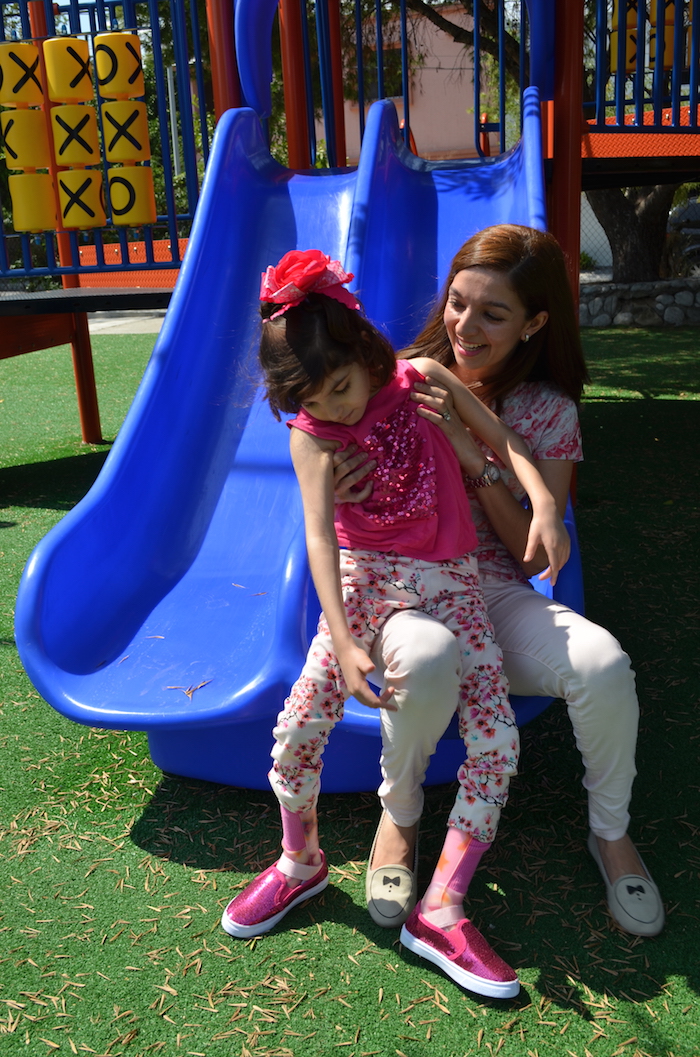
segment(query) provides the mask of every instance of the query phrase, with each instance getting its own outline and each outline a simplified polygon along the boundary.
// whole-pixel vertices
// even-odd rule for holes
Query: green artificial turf
[[[581,765],[564,708],[558,703],[523,730],[523,762],[496,843],[470,886],[470,913],[500,953],[517,968],[524,987],[518,999],[503,1003],[473,998],[399,946],[396,934],[375,927],[365,911],[363,869],[379,811],[374,795],[322,795],[319,815],[333,883],[264,939],[233,941],[218,926],[227,899],[275,857],[279,833],[273,794],[226,788],[164,775],[150,762],[145,734],[90,730],[65,720],[41,700],[22,671],[12,640],[12,612],[19,574],[34,544],[88,489],[109,448],[81,445],[68,351],[57,349],[0,362],[0,890],[0,1053],[269,1057],[475,1055],[513,1057],[700,1057],[700,779],[697,717],[699,560],[697,439],[700,414],[697,350],[700,330],[583,332],[593,380],[582,409],[586,461],[579,472],[577,520],[584,563],[588,614],[620,636],[638,673],[642,718],[631,831],[664,894],[668,912],[667,931],[654,941],[628,937],[610,925],[599,876],[585,849],[586,821]],[[104,336],[93,339],[104,436],[113,439],[135,389],[154,339],[147,336]],[[429,880],[455,789],[446,786],[427,789],[420,858],[421,885]]]

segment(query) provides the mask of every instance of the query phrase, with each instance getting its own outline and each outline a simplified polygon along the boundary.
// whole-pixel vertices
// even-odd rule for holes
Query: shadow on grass
[[[101,451],[40,462],[0,468],[0,505],[23,507],[38,507],[63,511],[71,509],[89,490],[105,462],[108,452]],[[12,527],[14,523],[2,522],[0,527]]]

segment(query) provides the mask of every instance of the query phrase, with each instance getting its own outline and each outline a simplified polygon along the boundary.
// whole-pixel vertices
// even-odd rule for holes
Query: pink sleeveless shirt
[[[409,398],[414,383],[425,379],[408,361],[398,359],[396,376],[370,399],[363,418],[354,426],[316,420],[303,409],[288,424],[320,438],[338,441],[339,450],[353,442],[378,464],[372,474],[373,492],[363,503],[344,503],[336,506],[335,527],[340,547],[394,553],[421,560],[438,561],[460,557],[476,548],[477,539],[457,457],[452,446],[438,426],[416,414],[418,404]]]

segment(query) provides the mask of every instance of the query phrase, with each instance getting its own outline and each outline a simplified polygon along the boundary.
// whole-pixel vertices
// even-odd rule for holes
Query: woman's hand
[[[373,483],[372,479],[366,480],[364,485],[360,489],[354,490],[354,486],[365,479],[376,467],[377,463],[374,459],[367,460],[367,453],[358,449],[357,445],[351,444],[342,450],[334,452],[333,458],[334,476],[333,482],[336,502],[342,503],[347,502],[355,503],[362,502],[372,493]]]
[[[469,476],[477,477],[482,473],[486,459],[455,410],[451,393],[437,382],[431,381],[428,376],[425,382],[415,382],[410,398],[420,405],[417,411],[418,415],[436,424],[445,434],[455,450],[463,472]]]
[[[366,653],[352,641],[346,646],[338,651],[338,658],[346,684],[352,696],[363,705],[370,708],[384,708],[388,711],[397,711],[397,706],[391,700],[395,691],[395,687],[387,686],[378,697],[371,689],[366,678],[375,668],[374,664]]]
[[[530,524],[525,552],[523,558],[523,564],[534,558],[538,546],[543,546],[547,554],[549,565],[539,576],[540,580],[550,579],[553,586],[556,582],[558,573],[566,563],[570,555],[571,543],[568,532],[558,512],[553,506],[552,511],[542,515],[533,514]]]

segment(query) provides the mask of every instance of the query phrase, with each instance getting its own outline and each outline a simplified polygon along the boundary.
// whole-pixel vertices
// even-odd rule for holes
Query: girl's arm
[[[519,560],[525,565],[536,560],[538,546],[543,545],[549,561],[549,569],[541,578],[549,576],[554,584],[559,571],[568,559],[570,551],[570,539],[561,519],[554,496],[545,483],[526,444],[521,437],[506,425],[444,366],[426,358],[418,358],[411,362],[426,378],[426,385],[435,382],[449,391],[460,419],[493,450],[515,474],[529,496],[532,509],[524,552]],[[419,413],[444,427],[445,422],[443,415],[424,407]],[[421,403],[422,395],[414,392],[413,399]],[[477,476],[483,467],[483,454],[481,467],[469,475]]]
[[[366,677],[375,667],[367,654],[350,635],[342,594],[338,553],[338,544],[334,526],[333,468],[333,442],[324,441],[298,429],[292,428],[290,440],[290,450],[302,497],[309,564],[321,606],[329,627],[334,649],[349,691],[361,703],[371,708],[383,707],[393,711],[397,708],[390,700],[394,692],[393,687],[387,687],[378,698],[367,684]]]

